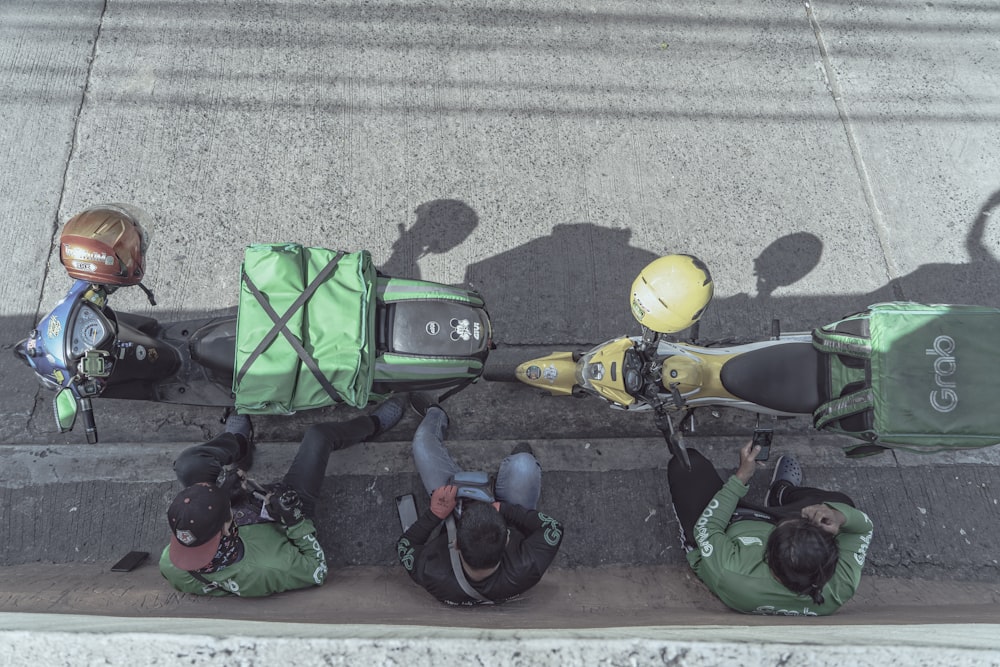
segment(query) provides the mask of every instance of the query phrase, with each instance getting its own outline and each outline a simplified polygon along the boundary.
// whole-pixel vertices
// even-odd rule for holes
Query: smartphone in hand
[[[753,435],[753,445],[761,447],[754,460],[763,462],[768,460],[773,436],[773,429],[769,429],[755,428]]]
[[[414,523],[418,520],[414,496],[411,494],[396,496],[397,510],[401,527],[404,533]]]

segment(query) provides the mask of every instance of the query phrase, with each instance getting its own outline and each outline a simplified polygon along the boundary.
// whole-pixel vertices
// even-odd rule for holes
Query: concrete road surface
[[[694,253],[712,267],[717,295],[701,324],[705,338],[767,336],[776,317],[785,330],[806,329],[879,301],[898,299],[1000,306],[1000,233],[993,219],[1000,202],[1000,8],[993,0],[750,2],[379,0],[364,2],[285,0],[139,2],[135,0],[6,0],[0,4],[0,214],[4,229],[0,346],[9,351],[70,286],[55,251],[60,227],[73,214],[97,202],[126,201],[146,208],[156,218],[145,283],[157,296],[155,308],[135,287],[113,294],[112,308],[170,321],[234,310],[244,245],[284,241],[370,251],[383,272],[475,287],[486,296],[502,353],[542,344],[576,349],[639,329],[628,313],[626,289],[643,265],[666,252]],[[140,597],[123,596],[103,566],[132,547],[156,552],[166,535],[162,509],[175,489],[168,464],[180,449],[218,433],[220,410],[194,406],[95,401],[102,445],[86,446],[81,432],[55,433],[49,395],[10,353],[0,355],[1,563],[0,611],[103,613],[125,617],[170,593],[149,572],[138,574]],[[700,621],[665,612],[663,595],[682,575],[663,467],[666,455],[648,416],[614,413],[595,401],[541,400],[527,387],[481,383],[449,401],[456,450],[468,465],[494,465],[514,442],[532,441],[546,469],[544,499],[567,525],[567,545],[544,587],[512,612],[487,612],[514,628],[757,622],[725,613],[689,574],[680,598]],[[775,450],[798,454],[813,482],[842,487],[871,515],[877,527],[861,592],[833,623],[930,622],[998,621],[998,460],[992,451],[846,462],[838,451],[843,441],[813,434],[803,422],[780,423]],[[410,416],[390,438],[338,454],[330,464],[326,501],[337,510],[320,527],[336,565],[357,573],[362,588],[396,587],[412,600],[412,613],[375,606],[362,622],[443,624],[440,609],[408,587],[392,564],[392,496],[416,481],[405,447],[416,421]],[[552,594],[576,590],[590,576],[626,579],[649,597],[624,597],[592,623],[551,614]],[[307,424],[354,414],[343,408],[258,420],[262,475],[280,470]],[[695,444],[729,467],[754,416],[702,414]],[[175,600],[153,614],[261,618],[230,602]],[[111,601],[106,611],[76,607],[79,597]],[[314,607],[344,581],[301,597]],[[863,649],[849,658],[859,664],[883,659]]]

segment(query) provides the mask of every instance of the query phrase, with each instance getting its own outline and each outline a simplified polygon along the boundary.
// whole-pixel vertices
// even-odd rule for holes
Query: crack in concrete
[[[867,165],[860,148],[853,124],[830,56],[822,29],[812,7],[812,2],[808,0],[804,2],[807,17],[815,35],[820,54],[824,76],[846,136],[864,196],[883,256],[888,282],[891,286],[896,300],[907,301],[900,280],[900,272],[890,251],[890,232],[875,196],[874,189]]]
[[[103,27],[103,22],[107,9],[107,0],[104,0],[94,34],[91,52],[89,56],[86,76],[80,99],[75,114],[69,150],[63,172],[61,185],[53,222],[50,247],[55,245],[60,228],[59,213],[62,207],[70,166],[76,152],[79,141],[80,120],[89,92],[94,64]],[[42,288],[39,293],[39,302],[36,312],[36,322],[41,314],[41,300],[49,275],[49,264],[46,265],[41,284]]]
[[[91,52],[89,56],[86,76],[78,106],[74,114],[74,120],[70,140],[70,145],[63,171],[59,190],[59,194],[54,213],[50,238],[50,249],[57,244],[60,225],[59,215],[62,208],[70,166],[77,148],[78,142],[80,119],[89,91],[94,63],[103,26],[103,22],[107,9],[107,0],[104,0],[94,34]],[[39,287],[34,320],[37,324],[41,317],[45,290],[50,274],[50,262],[46,261]],[[36,415],[42,391],[40,386],[35,392],[35,398],[28,416],[29,429]]]

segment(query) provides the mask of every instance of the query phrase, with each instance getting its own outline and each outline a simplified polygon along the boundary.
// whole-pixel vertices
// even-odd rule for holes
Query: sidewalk
[[[111,573],[103,565],[24,565],[0,569],[0,663],[15,665],[102,663],[112,665],[169,664],[178,661],[191,665],[270,664],[406,664],[412,666],[468,663],[534,665],[570,664],[785,665],[885,665],[889,660],[908,665],[996,665],[1000,655],[1000,610],[997,587],[973,583],[908,580],[866,576],[856,597],[835,615],[818,619],[736,615],[711,597],[684,566],[551,569],[539,585],[521,599],[498,607],[453,608],[440,604],[410,582],[401,567],[353,567],[333,570],[324,587],[258,599],[202,598],[172,592],[152,562],[129,574]]]
[[[173,594],[160,580],[154,564],[166,541],[164,509],[177,489],[170,462],[187,444],[148,446],[106,444],[98,447],[0,446],[0,488],[8,537],[0,549],[5,572],[0,585],[0,611],[178,615],[216,614],[218,608],[260,611],[270,603],[262,601],[243,606],[224,601],[207,602]],[[665,477],[667,454],[660,438],[532,441],[544,471],[541,507],[566,524],[566,537],[553,571],[509,619],[510,627],[605,626],[731,622],[736,618],[715,601],[689,571],[680,548]],[[901,608],[915,622],[972,622],[1000,617],[1000,587],[994,546],[1000,452],[991,449],[926,456],[897,452],[858,461],[843,458],[836,436],[781,437],[772,456],[787,452],[802,460],[809,483],[847,490],[861,508],[878,518],[860,593],[831,622],[887,622]],[[333,573],[329,586],[296,600],[296,608],[312,595],[316,609],[353,622],[408,623],[439,607],[408,582],[394,557],[399,530],[393,497],[416,491],[420,510],[426,505],[409,457],[409,442],[368,442],[332,454],[317,524]],[[464,441],[450,446],[460,464],[478,461],[491,470],[512,447],[511,441]],[[294,450],[290,443],[261,443],[252,475],[263,481],[279,477]],[[741,438],[688,438],[724,471],[731,466]],[[130,575],[108,573],[109,565],[133,548],[152,553],[149,563]],[[751,484],[751,499],[763,494],[769,470],[762,470]],[[309,620],[329,622],[330,617],[318,612]],[[339,595],[350,584],[351,595]]]

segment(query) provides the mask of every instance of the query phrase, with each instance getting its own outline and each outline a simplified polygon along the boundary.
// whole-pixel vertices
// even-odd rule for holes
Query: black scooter
[[[82,413],[89,444],[99,441],[91,401],[96,397],[208,406],[233,407],[235,398],[234,381],[238,317],[234,315],[165,323],[150,318],[113,310],[107,301],[119,287],[77,279],[62,300],[44,317],[26,339],[15,345],[15,354],[32,369],[43,386],[56,391],[54,409],[60,433],[73,429],[78,413]],[[370,387],[373,402],[395,391],[457,390],[478,377],[492,343],[490,319],[477,294],[434,283],[405,281],[442,294],[442,298],[386,303],[378,302],[375,309],[375,357],[390,353],[395,358],[465,360],[463,364],[434,365],[439,370],[422,374],[409,367],[394,377],[391,372],[378,375]],[[439,335],[449,324],[463,335]],[[459,293],[475,299],[446,298]],[[379,276],[380,285],[390,279]]]

